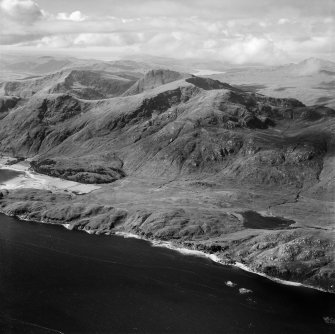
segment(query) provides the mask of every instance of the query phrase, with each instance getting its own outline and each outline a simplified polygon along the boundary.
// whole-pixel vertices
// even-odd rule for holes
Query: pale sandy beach
[[[77,182],[66,180],[61,179],[41,174],[36,173],[30,170],[28,161],[24,161],[14,164],[10,165],[6,165],[7,162],[11,160],[11,158],[5,157],[0,157],[0,169],[4,169],[16,171],[21,173],[16,177],[1,184],[0,185],[0,189],[10,189],[31,188],[48,190],[55,191],[67,191],[72,192],[78,194],[84,194],[89,193],[102,187],[96,185],[90,184],[82,184]]]

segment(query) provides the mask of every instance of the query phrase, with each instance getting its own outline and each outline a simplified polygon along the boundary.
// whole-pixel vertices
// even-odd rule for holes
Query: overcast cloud
[[[313,56],[334,60],[335,0],[255,0],[251,1],[247,0],[130,0],[57,0],[1,0],[0,5],[0,44],[10,49],[37,49],[42,51],[63,50],[68,53],[87,52],[90,56],[111,55],[111,57],[133,54],[147,54],[180,58],[202,58],[226,61],[235,64],[257,63],[274,64],[296,61]]]

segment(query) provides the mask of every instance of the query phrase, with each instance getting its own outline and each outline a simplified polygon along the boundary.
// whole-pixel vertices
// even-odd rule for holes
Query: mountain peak
[[[137,81],[124,95],[133,95],[141,93],[146,90],[149,90],[168,83],[187,78],[191,77],[191,75],[171,70],[165,69],[152,69],[145,73],[144,77]]]
[[[144,80],[155,80],[162,81],[162,84],[169,83],[169,82],[179,80],[191,76],[188,74],[179,72],[172,70],[160,68],[161,69],[152,69],[145,73]]]

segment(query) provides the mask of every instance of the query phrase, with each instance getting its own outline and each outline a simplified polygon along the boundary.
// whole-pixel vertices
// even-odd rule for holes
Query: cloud
[[[108,48],[119,56],[127,56],[127,52],[139,54],[149,54],[159,56],[169,56],[177,58],[202,58],[225,61],[233,64],[256,63],[260,63],[269,64],[278,63],[286,57],[285,52],[276,46],[274,42],[266,38],[261,38],[250,35],[232,38],[226,37],[219,40],[215,39],[205,38],[192,32],[171,31],[171,32],[162,31],[157,33],[130,32],[98,33],[64,34],[53,36],[47,36],[25,43],[26,46],[34,46],[41,49],[63,48],[88,49],[94,48],[95,50]]]
[[[182,17],[196,16],[211,19],[222,20],[248,18],[252,17],[257,19],[269,16],[279,19],[282,17],[287,17],[285,14],[293,15],[298,17],[323,16],[329,14],[329,9],[334,8],[335,0],[266,0],[209,0],[205,1],[201,0],[98,0],[102,9],[110,8],[114,16],[122,17],[151,16]]]
[[[31,0],[2,0],[0,4],[0,9],[2,16],[8,19],[21,22],[22,23],[30,23],[34,22],[43,17],[43,12],[35,1]]]
[[[240,40],[230,41],[227,46],[223,47],[220,51],[220,53],[224,59],[229,62],[238,64],[251,63],[261,63],[266,64],[277,63],[281,60],[286,58],[287,56],[284,50],[277,47],[274,42],[267,38],[261,37],[257,37],[250,35],[242,38]]]
[[[87,17],[87,16],[82,14],[79,10],[78,10],[69,14],[62,12],[57,14],[57,19],[62,20],[76,21],[78,22],[83,21],[88,18]]]
[[[51,48],[62,48],[75,47],[79,48],[98,47],[119,47],[133,45],[141,41],[141,35],[137,33],[131,33],[127,34],[121,33],[102,33],[98,34],[86,33],[80,34],[68,34],[53,36],[47,36],[36,40],[31,43],[25,45],[33,45],[43,49],[44,47]]]
[[[278,20],[278,24],[283,25],[281,24],[285,24],[289,22],[289,19],[285,18],[281,18]]]
[[[28,34],[23,35],[13,34],[0,34],[0,45],[10,45],[24,43],[29,43],[29,41],[34,41],[42,37],[40,35]]]
[[[334,38],[333,33],[331,33],[321,36],[311,36],[303,40],[297,40],[293,39],[285,40],[278,42],[279,46],[283,49],[287,50],[288,53],[297,57],[298,58],[307,58],[310,56],[314,56],[318,55],[322,57],[322,56],[326,56],[326,58],[334,57]]]
[[[94,50],[98,55],[101,50],[109,49],[111,53],[125,56],[130,53],[142,53],[180,58],[195,57],[226,61],[235,64],[258,63],[273,64],[315,56],[324,56],[329,59],[335,57],[332,43],[335,21],[332,17],[328,7],[315,0],[294,1],[282,0],[279,5],[277,0],[267,0],[267,6],[260,0],[249,1],[241,0],[210,0],[206,2],[198,0],[96,0],[99,6],[93,2],[73,0],[68,8],[65,1],[63,10],[50,11],[42,10],[34,0],[3,0],[0,4],[0,12],[4,18],[0,22],[0,44],[24,48],[36,47],[42,50],[71,49],[83,49],[87,52]],[[335,0],[328,0],[329,3],[335,4]]]

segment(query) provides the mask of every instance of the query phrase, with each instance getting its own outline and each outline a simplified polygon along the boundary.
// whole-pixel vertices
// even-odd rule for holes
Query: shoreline
[[[29,188],[59,191],[73,192],[76,194],[85,194],[100,188],[99,186],[82,184],[72,181],[65,180],[36,173],[29,171],[27,164],[20,163],[13,165],[3,165],[4,157],[0,161],[0,170],[5,169],[20,172],[23,174],[6,181],[0,185],[0,189],[12,189]],[[119,236],[125,238],[131,238],[140,239],[149,242],[152,247],[161,247],[170,249],[178,252],[184,255],[189,255],[207,258],[218,264],[235,267],[247,272],[266,278],[277,283],[289,286],[301,287],[316,290],[321,292],[335,294],[334,291],[308,285],[298,282],[285,280],[268,275],[264,273],[253,270],[244,264],[233,260],[229,260],[225,261],[215,254],[210,254],[203,251],[188,248],[182,244],[148,238],[132,233],[120,231],[111,231],[111,235]],[[30,221],[36,223],[55,225],[60,225],[69,230],[72,230],[71,224],[54,223],[51,221],[43,221],[27,219],[25,215],[16,216],[3,212],[1,209],[0,212],[8,216],[15,217],[22,221]],[[76,230],[83,231],[89,234],[95,234],[95,230]]]
[[[285,280],[270,276],[264,273],[255,271],[244,264],[233,260],[225,261],[221,259],[216,255],[197,250],[191,249],[178,244],[176,245],[171,241],[162,241],[160,240],[147,238],[133,233],[121,231],[116,231],[109,234],[104,234],[107,236],[111,235],[124,238],[130,238],[142,240],[148,242],[153,247],[157,247],[166,248],[177,252],[183,255],[200,257],[208,259],[221,265],[237,268],[246,272],[265,278],[278,284],[295,287],[311,289],[323,293],[335,294],[335,292],[321,288],[305,284],[298,282]],[[96,234],[93,230],[75,229],[70,228],[71,224],[66,223],[62,224],[57,223],[53,223],[49,221],[27,219],[24,215],[11,215],[4,212],[0,208],[0,213],[10,217],[14,217],[21,221],[26,221],[34,223],[53,225],[62,227],[70,231],[86,232],[88,235]]]
[[[264,273],[255,271],[250,268],[244,264],[233,260],[226,262],[214,254],[210,254],[202,251],[196,250],[191,249],[186,247],[178,246],[173,245],[173,242],[167,241],[154,240],[137,235],[132,233],[122,232],[116,232],[115,235],[126,238],[134,238],[143,240],[148,242],[154,247],[158,247],[167,248],[178,252],[184,255],[187,255],[201,257],[209,259],[216,263],[227,266],[234,267],[239,269],[256,275],[261,276],[274,282],[283,285],[304,288],[310,289],[325,293],[335,294],[335,292],[305,284],[298,282],[285,280],[278,278],[270,276]]]

